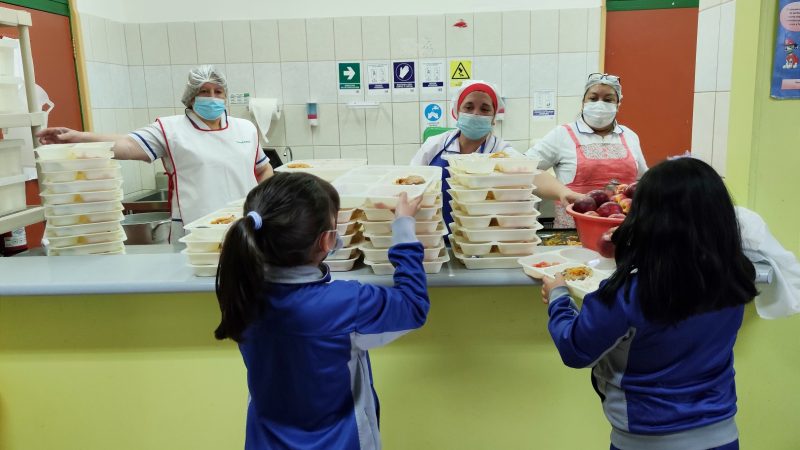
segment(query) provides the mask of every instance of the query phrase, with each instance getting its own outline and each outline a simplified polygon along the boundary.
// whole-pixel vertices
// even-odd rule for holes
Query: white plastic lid
[[[0,149],[14,148],[21,147],[24,145],[25,141],[21,139],[4,139],[0,140]]]
[[[1,178],[0,179],[0,187],[2,187],[13,184],[22,183],[27,182],[28,178],[26,174],[17,175]]]
[[[19,47],[19,41],[15,39],[11,39],[5,38],[4,39],[0,39],[0,47],[14,48],[15,49]]]

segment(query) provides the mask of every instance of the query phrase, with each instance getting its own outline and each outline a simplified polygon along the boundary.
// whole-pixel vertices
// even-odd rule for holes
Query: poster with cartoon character
[[[780,0],[775,53],[773,64],[773,73],[771,87],[771,97],[778,99],[800,99],[800,51],[798,44],[800,40],[800,1],[794,0]]]

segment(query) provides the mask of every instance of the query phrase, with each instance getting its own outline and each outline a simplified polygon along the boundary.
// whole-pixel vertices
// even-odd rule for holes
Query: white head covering
[[[457,118],[460,105],[468,93],[475,91],[485,92],[495,99],[496,99],[497,103],[495,110],[495,114],[500,114],[504,112],[504,103],[496,86],[488,82],[480,80],[468,80],[463,82],[461,86],[456,90],[451,101],[451,114],[454,119]]]
[[[621,86],[620,82],[619,77],[609,74],[591,74],[588,78],[585,86],[584,93],[584,97],[586,93],[593,85],[602,84],[610,86],[616,93],[618,98],[618,102],[621,102],[622,98]],[[608,76],[612,77],[610,80]],[[595,75],[594,77],[591,75]]]
[[[194,68],[189,71],[188,78],[181,100],[184,105],[188,108],[192,105],[192,102],[199,92],[201,87],[204,83],[212,83],[218,85],[227,93],[227,81],[225,75],[213,65],[202,65]]]

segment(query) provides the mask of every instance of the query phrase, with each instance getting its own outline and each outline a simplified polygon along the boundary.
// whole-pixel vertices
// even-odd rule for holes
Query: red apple
[[[596,210],[599,215],[603,217],[608,217],[614,214],[622,214],[622,209],[620,205],[614,202],[609,201],[602,204]]]
[[[637,186],[638,182],[632,182],[624,192],[625,196],[632,199],[634,196]]]
[[[611,240],[609,235],[609,240],[605,239],[605,235],[601,235],[601,236],[598,240],[597,247],[598,251],[603,257],[608,258],[614,258],[615,254],[615,246]]]
[[[621,207],[624,214],[628,214],[630,210],[632,202],[632,198],[625,198],[618,202],[619,203]]]
[[[619,193],[621,194],[617,194],[611,197],[611,201],[612,201],[619,204],[622,200],[626,198],[624,195],[624,194]]]
[[[591,216],[595,216],[599,217],[600,215],[595,211],[588,211],[583,215]]]
[[[587,195],[593,199],[597,205],[601,205],[609,201],[609,197],[604,190],[592,190]]]
[[[609,214],[608,218],[615,219],[623,219],[623,221],[626,217],[626,215],[622,213],[615,213],[610,215]]]
[[[589,196],[585,196],[580,198],[574,202],[572,207],[575,212],[581,213],[585,213],[589,211],[593,211],[597,209],[597,204],[593,198]]]

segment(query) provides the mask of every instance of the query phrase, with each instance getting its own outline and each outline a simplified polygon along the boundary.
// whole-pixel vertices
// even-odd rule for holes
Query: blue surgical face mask
[[[211,97],[198,96],[195,99],[193,107],[194,112],[204,119],[209,120],[215,120],[221,117],[225,110],[225,103],[223,99]]]
[[[336,239],[335,237],[335,242],[334,246],[328,253],[328,257],[332,256],[334,253],[340,250],[344,247],[344,241],[342,237],[340,235],[337,230],[329,230],[329,232],[331,232],[335,233]]]
[[[489,134],[492,130],[492,123],[493,117],[491,116],[477,115],[465,113],[459,113],[456,126],[468,139],[477,140]]]

